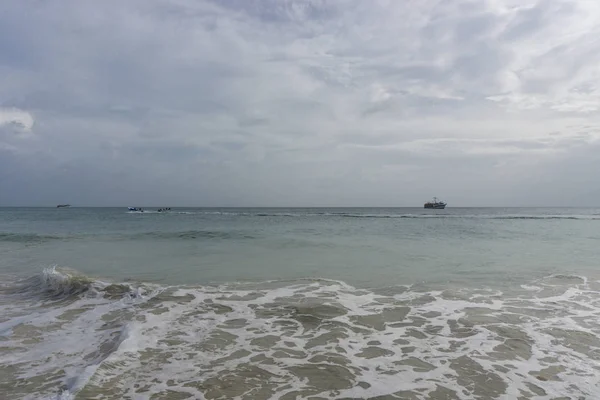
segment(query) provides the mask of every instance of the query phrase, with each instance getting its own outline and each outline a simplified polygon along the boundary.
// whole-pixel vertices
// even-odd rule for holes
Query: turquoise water
[[[513,284],[554,273],[587,274],[596,271],[600,233],[600,210],[586,209],[458,209],[436,210],[410,209],[175,209],[168,213],[129,213],[122,208],[73,209],[0,209],[0,271],[32,273],[51,265],[67,266],[90,275],[118,280],[129,279],[171,284],[188,283],[219,283],[236,281],[307,278],[342,279],[348,283],[362,287],[377,287],[390,284],[409,284],[417,282],[452,283],[469,286],[492,285],[507,282]]]
[[[594,378],[600,368],[600,276],[599,269],[600,209],[466,209],[426,210],[421,208],[373,209],[173,209],[169,212],[129,212],[123,208],[0,208],[0,390],[13,398],[206,398],[374,398],[461,399],[482,398],[600,398],[600,386]]]

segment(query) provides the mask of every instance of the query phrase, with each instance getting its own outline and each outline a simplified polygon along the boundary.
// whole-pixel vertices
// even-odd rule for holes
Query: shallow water
[[[418,209],[298,210],[174,210],[170,213],[128,213],[120,209],[0,209],[0,391],[12,399],[66,398],[272,399],[320,398],[459,399],[600,399],[600,305],[597,243],[600,236],[600,215],[596,210],[538,209],[471,209],[426,211]]]

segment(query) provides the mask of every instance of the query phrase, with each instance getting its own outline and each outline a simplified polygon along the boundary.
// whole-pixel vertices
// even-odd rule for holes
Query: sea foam
[[[594,378],[600,366],[600,297],[585,278],[556,275],[525,284],[522,291],[508,295],[495,290],[455,289],[429,291],[408,287],[389,288],[384,291],[357,289],[340,281],[312,280],[245,285],[163,287],[138,285],[138,296],[131,296],[128,290],[105,295],[109,284],[53,269],[42,272],[42,289],[71,298],[70,302],[56,302],[53,296],[41,302],[31,297],[26,301],[21,292],[2,294],[4,349],[0,356],[0,366],[14,368],[10,398],[68,398],[75,395],[84,398],[100,393],[108,397],[188,396],[192,398],[291,399],[299,397],[368,398],[390,395],[420,399],[527,398],[551,399],[559,396],[593,398],[600,396],[600,384]],[[95,296],[71,288],[73,279],[95,288]],[[544,290],[552,290],[552,295],[543,295]]]

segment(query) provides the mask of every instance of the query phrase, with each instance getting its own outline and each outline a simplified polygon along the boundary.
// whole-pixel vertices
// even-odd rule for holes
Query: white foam
[[[528,291],[535,291],[537,292],[542,290],[542,287],[534,285],[531,285],[524,284],[520,285],[521,288]]]
[[[558,337],[556,332],[574,332],[574,334],[596,336],[600,333],[600,298],[597,293],[584,287],[588,283],[565,286],[561,293],[547,297],[536,297],[547,285],[543,281],[522,285],[523,293],[511,298],[491,290],[462,290],[449,299],[444,291],[418,292],[409,290],[387,297],[367,290],[358,290],[340,281],[303,281],[274,289],[243,289],[230,285],[214,288],[161,288],[145,296],[111,300],[102,297],[84,297],[68,305],[41,309],[32,306],[24,311],[34,311],[29,318],[15,315],[1,324],[8,339],[6,346],[19,346],[22,339],[14,335],[16,325],[28,324],[44,332],[40,341],[21,352],[0,357],[0,366],[24,362],[31,366],[20,371],[21,378],[34,377],[63,367],[67,373],[63,383],[68,389],[62,395],[68,398],[90,386],[102,388],[110,379],[118,379],[103,389],[135,397],[134,382],[148,387],[147,397],[168,389],[192,394],[194,398],[203,398],[202,390],[185,383],[238,376],[237,388],[252,388],[251,372],[243,379],[235,373],[248,364],[259,367],[272,375],[271,379],[262,378],[261,385],[271,385],[277,393],[273,398],[309,388],[309,381],[294,374],[293,369],[310,365],[315,368],[328,362],[309,362],[313,357],[329,353],[346,357],[348,374],[351,374],[352,387],[335,391],[322,389],[320,397],[352,397],[353,399],[388,395],[402,390],[419,390],[424,397],[440,385],[454,391],[461,400],[473,398],[473,393],[458,383],[458,372],[451,368],[451,362],[465,355],[478,363],[485,371],[495,373],[507,386],[505,398],[515,398],[529,390],[527,382],[545,389],[548,397],[567,396],[600,397],[600,384],[592,378],[600,364],[600,357],[585,357],[575,340]],[[506,352],[506,360],[495,355],[513,333],[504,336],[497,332],[515,332],[516,340],[525,340],[532,356],[523,358]],[[408,306],[410,309],[404,320],[385,323],[377,320],[386,310]],[[567,369],[557,374],[560,380],[541,381],[534,375],[551,365]],[[90,358],[100,344],[109,341],[114,347],[112,351]],[[430,365],[428,373],[405,363],[412,357]],[[315,341],[333,331],[343,334],[334,341],[322,343]],[[65,311],[84,310],[57,328]],[[144,303],[166,290],[164,299],[154,303]],[[457,337],[455,328],[471,335],[466,337]],[[367,359],[365,350],[382,354]],[[253,357],[267,357],[272,363],[262,363]],[[370,384],[365,388],[357,386],[358,381]],[[116,326],[105,326],[116,320]]]

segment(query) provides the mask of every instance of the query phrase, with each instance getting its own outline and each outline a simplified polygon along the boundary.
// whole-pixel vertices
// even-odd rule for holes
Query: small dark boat
[[[65,208],[70,207],[70,204],[60,204],[55,207],[59,208]]]
[[[439,203],[436,197],[434,197],[433,202],[427,202],[424,204],[424,208],[429,209],[443,209],[445,208],[447,204],[445,202],[439,201]]]

